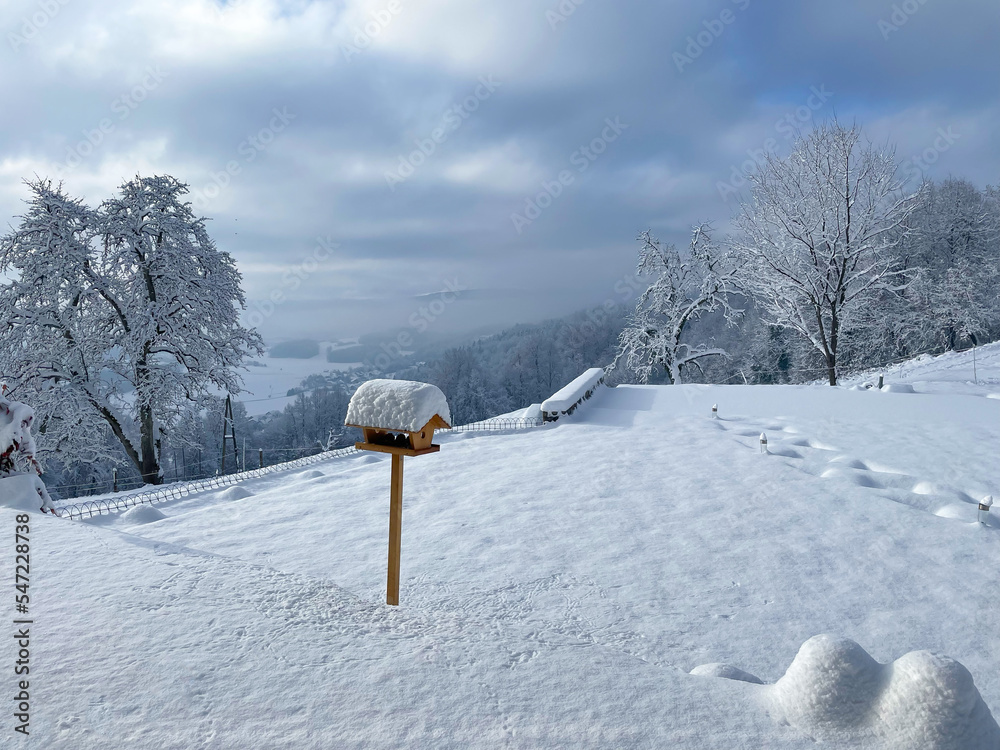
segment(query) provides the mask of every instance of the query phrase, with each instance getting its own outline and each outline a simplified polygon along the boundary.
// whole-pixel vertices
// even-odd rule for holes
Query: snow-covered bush
[[[35,457],[35,442],[31,430],[34,419],[34,411],[30,406],[7,398],[7,386],[3,384],[0,388],[0,503],[24,506],[24,494],[29,494],[28,509],[53,510],[52,501],[39,476],[41,468]],[[36,493],[41,504],[37,505],[32,493]],[[29,470],[19,472],[19,468]]]

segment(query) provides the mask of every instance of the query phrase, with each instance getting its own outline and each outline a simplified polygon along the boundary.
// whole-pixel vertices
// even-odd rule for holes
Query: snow
[[[148,505],[138,505],[124,512],[121,516],[121,521],[126,524],[132,525],[145,524],[155,522],[166,518],[165,514],[161,512],[158,508]]]
[[[0,455],[14,445],[19,446],[19,452],[26,455],[35,455],[35,444],[31,429],[35,414],[33,408],[25,404],[0,396]]]
[[[254,495],[246,488],[239,486],[234,486],[223,491],[218,494],[219,499],[229,501],[241,500]]]
[[[35,474],[19,473],[4,477],[0,477],[0,508],[9,508],[24,512],[40,513],[43,506],[47,508],[53,507],[51,500],[41,479]]]
[[[690,675],[721,678],[757,684],[763,684],[761,680],[755,676],[728,664],[716,663],[710,663],[696,667],[690,671]]]
[[[856,642],[828,635],[810,638],[801,648],[783,677],[769,690],[776,714],[782,720],[819,737],[844,735],[867,730],[885,741],[889,747],[901,750],[984,750],[1000,747],[1000,730],[975,686],[968,670],[953,659],[926,651],[909,652],[890,665],[879,664]]]
[[[389,430],[418,432],[437,415],[450,425],[451,421],[450,411],[445,396],[439,388],[431,384],[400,380],[376,379],[362,384],[351,398],[346,419],[348,425],[372,427]]]
[[[249,496],[232,503],[224,487],[155,506],[167,518],[142,525],[109,515],[84,523],[32,516],[32,613],[39,631],[32,641],[32,732],[38,745],[55,750],[102,750],[107,747],[385,748],[816,748],[878,750],[1000,747],[988,709],[1000,707],[997,555],[1000,527],[976,523],[977,502],[1000,488],[1000,402],[984,397],[998,388],[948,377],[962,365],[949,358],[938,382],[930,364],[914,380],[916,394],[873,393],[823,386],[706,386],[602,388],[571,416],[547,427],[501,433],[441,434],[441,452],[405,462],[400,608],[384,606],[390,458],[360,454],[313,465],[242,482]],[[0,508],[0,526],[12,530],[15,511]],[[1000,358],[984,372],[978,376],[1000,382]],[[967,510],[960,519],[936,515],[948,507]],[[771,454],[760,454],[759,434],[766,431]],[[739,673],[758,677],[765,685],[733,679]],[[13,565],[9,544],[0,554]]]
[[[605,374],[603,368],[591,368],[562,388],[541,404],[541,412],[556,415],[568,412],[577,404],[587,398],[587,394],[593,391],[603,379]]]

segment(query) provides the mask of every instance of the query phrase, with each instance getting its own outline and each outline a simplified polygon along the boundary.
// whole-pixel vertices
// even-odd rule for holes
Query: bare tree
[[[731,258],[713,242],[709,225],[700,225],[694,230],[689,257],[682,259],[675,246],[662,244],[647,231],[637,238],[642,242],[637,269],[639,274],[653,276],[653,282],[639,298],[634,312],[619,339],[619,352],[614,365],[622,364],[643,382],[647,382],[654,372],[662,366],[672,383],[681,383],[682,369],[689,365],[700,366],[698,361],[711,356],[726,356],[725,350],[687,341],[687,327],[706,313],[723,308],[728,318],[738,314],[729,304],[729,294],[736,291],[734,266]]]
[[[886,293],[898,293],[909,281],[894,251],[904,231],[904,222],[917,203],[920,194],[904,191],[905,182],[898,178],[894,149],[862,143],[860,127],[847,128],[835,122],[796,140],[792,153],[784,159],[770,153],[748,178],[751,192],[736,218],[739,231],[730,244],[741,261],[740,285],[755,298],[768,323],[792,330],[809,340],[824,358],[830,385],[837,385],[837,354],[843,331],[866,302]]]

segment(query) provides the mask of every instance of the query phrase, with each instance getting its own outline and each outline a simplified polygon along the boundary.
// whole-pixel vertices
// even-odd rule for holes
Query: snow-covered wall
[[[442,391],[434,385],[412,381],[377,379],[362,384],[351,398],[345,423],[352,426],[363,426],[395,431],[418,432],[436,415],[451,425],[451,416],[447,401]]]
[[[601,368],[591,368],[586,371],[543,402],[541,406],[544,421],[554,421],[561,415],[570,413],[583,401],[591,397],[594,391],[604,380],[605,371]]]

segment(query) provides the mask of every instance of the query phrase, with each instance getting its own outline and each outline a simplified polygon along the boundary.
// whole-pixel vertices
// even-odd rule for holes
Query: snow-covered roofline
[[[449,427],[451,423],[451,416],[447,401],[442,391],[434,385],[413,381],[377,379],[362,384],[351,398],[345,422],[348,426],[367,427],[395,431],[418,432],[437,416]]]

